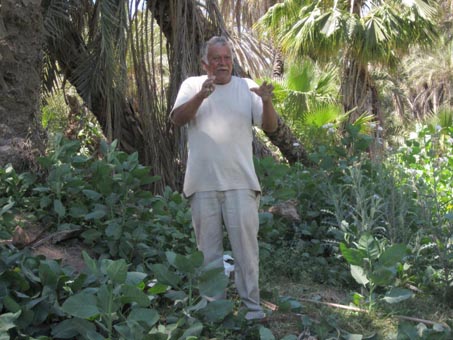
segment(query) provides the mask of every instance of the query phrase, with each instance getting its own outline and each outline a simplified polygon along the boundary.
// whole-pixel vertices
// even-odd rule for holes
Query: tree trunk
[[[277,80],[281,80],[284,74],[284,63],[283,56],[281,50],[275,50],[274,53],[273,67],[272,74],[272,78]]]
[[[43,148],[43,143],[39,121],[39,104],[41,84],[40,76],[43,28],[42,21],[41,0],[20,1],[14,0],[1,0],[0,11],[0,155],[0,167],[10,163],[19,171],[35,166],[35,157],[41,155]]]
[[[370,76],[368,65],[362,63],[355,58],[350,52],[346,50],[344,55],[343,68],[343,73],[341,81],[341,92],[344,110],[349,113],[348,124],[352,124],[363,114],[367,112],[374,115],[381,125],[383,123],[379,107],[379,101],[377,88]],[[366,1],[361,0],[359,1],[351,1],[351,5],[350,12],[355,14],[360,17],[362,14],[362,9]]]
[[[47,41],[48,49],[51,55],[59,64],[66,78],[70,81],[91,111],[96,117],[105,135],[109,136],[108,125],[108,116],[110,112],[107,107],[107,98],[100,92],[91,91],[90,93],[82,92],[75,75],[77,67],[80,65],[81,61],[89,59],[90,57],[80,32],[79,32],[68,23],[64,31],[57,37],[49,37]],[[146,162],[145,146],[141,123],[139,118],[134,111],[132,106],[123,93],[115,93],[115,96],[123,99],[119,105],[123,113],[121,119],[112,122],[112,139],[118,139],[120,148],[126,152],[130,153],[136,151],[139,153],[141,162]],[[102,73],[96,76],[103,77]]]
[[[313,164],[309,159],[308,155],[306,151],[298,139],[294,135],[288,126],[284,122],[279,116],[278,121],[278,127],[276,131],[271,133],[266,132],[266,134],[272,143],[279,148],[280,151],[290,164],[295,164],[293,163],[299,162],[306,166],[312,166]]]
[[[381,123],[380,115],[378,94],[369,73],[367,65],[362,64],[351,57],[346,57],[344,62],[343,73],[341,83],[341,90],[343,105],[345,112],[350,112],[347,124],[353,124],[363,113],[367,112],[374,115]]]

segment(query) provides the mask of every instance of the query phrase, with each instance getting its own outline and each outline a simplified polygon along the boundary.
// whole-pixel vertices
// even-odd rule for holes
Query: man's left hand
[[[251,88],[250,90],[255,93],[262,98],[263,102],[267,102],[272,100],[274,87],[271,83],[267,83],[265,80],[259,87],[260,88]]]

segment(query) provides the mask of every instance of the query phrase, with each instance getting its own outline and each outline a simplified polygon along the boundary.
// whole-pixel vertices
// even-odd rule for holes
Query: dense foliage
[[[80,240],[91,250],[83,253],[86,269],[79,273],[57,261],[34,255],[27,249],[19,250],[10,245],[2,245],[0,282],[3,338],[151,339],[222,338],[273,338],[270,329],[262,325],[247,323],[227,276],[221,270],[202,267],[202,254],[196,251],[187,200],[169,188],[161,195],[153,195],[145,188],[160,178],[149,176],[150,169],[139,164],[136,154],[128,155],[115,149],[116,144],[102,144],[100,153],[91,155],[81,154],[79,142],[65,140],[58,135],[51,152],[41,160],[42,174],[18,173],[8,166],[0,170],[0,219],[2,238],[8,239],[17,225],[41,224],[50,232],[78,231]],[[453,128],[425,126],[413,132],[402,146],[382,154],[379,162],[370,159],[368,151],[372,140],[352,127],[344,136],[339,146],[320,145],[310,154],[317,167],[288,166],[268,158],[255,161],[263,188],[260,218],[261,276],[267,282],[283,277],[296,282],[308,278],[317,283],[355,287],[349,302],[372,312],[390,310],[393,306],[418,297],[408,286],[416,286],[446,308],[451,296],[453,257],[451,230],[453,221],[452,208]],[[439,323],[434,327],[418,328],[401,322],[398,332],[400,338],[416,339],[449,338],[451,325]],[[299,327],[310,328],[313,334],[347,334],[354,331],[331,321],[322,329],[302,317]],[[291,221],[268,212],[269,208],[288,200],[294,200],[301,220]],[[281,312],[300,312],[302,305],[295,299],[272,294],[268,297],[280,307]],[[231,299],[209,302],[204,296],[225,290],[230,290]],[[319,133],[329,134],[328,129],[321,127]],[[287,334],[286,339],[296,339],[296,334]]]

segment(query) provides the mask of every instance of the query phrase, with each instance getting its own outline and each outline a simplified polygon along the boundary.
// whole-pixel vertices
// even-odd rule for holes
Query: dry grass
[[[412,299],[393,305],[385,303],[379,304],[370,312],[364,311],[349,310],[350,292],[344,287],[336,287],[320,285],[308,280],[304,282],[291,282],[282,278],[273,283],[269,282],[264,284],[263,290],[278,292],[278,296],[288,296],[302,303],[302,308],[297,312],[273,312],[267,327],[271,329],[277,340],[289,334],[296,335],[300,339],[324,339],[320,333],[324,330],[347,332],[353,334],[359,334],[376,339],[395,339],[398,332],[399,323],[406,322],[415,326],[419,324],[424,324],[431,329],[435,323],[451,328],[453,324],[453,309],[449,308],[431,296],[423,294],[418,294]]]

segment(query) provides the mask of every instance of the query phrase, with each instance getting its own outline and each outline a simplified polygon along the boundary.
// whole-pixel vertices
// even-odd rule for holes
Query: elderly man
[[[239,294],[248,311],[245,317],[249,320],[259,319],[265,316],[260,305],[259,284],[259,253],[257,236],[259,227],[258,210],[261,189],[255,171],[253,161],[252,141],[253,137],[252,126],[256,125],[269,132],[277,129],[277,115],[272,103],[273,86],[264,82],[260,87],[250,79],[232,76],[233,64],[233,52],[230,42],[224,37],[215,36],[205,43],[202,55],[202,65],[207,75],[196,77],[190,77],[182,83],[170,116],[173,123],[177,126],[187,125],[189,151],[183,191],[190,201],[193,222],[198,248],[203,252],[206,264],[216,262],[219,267],[223,265],[223,225],[226,227],[235,261],[235,283]]]

